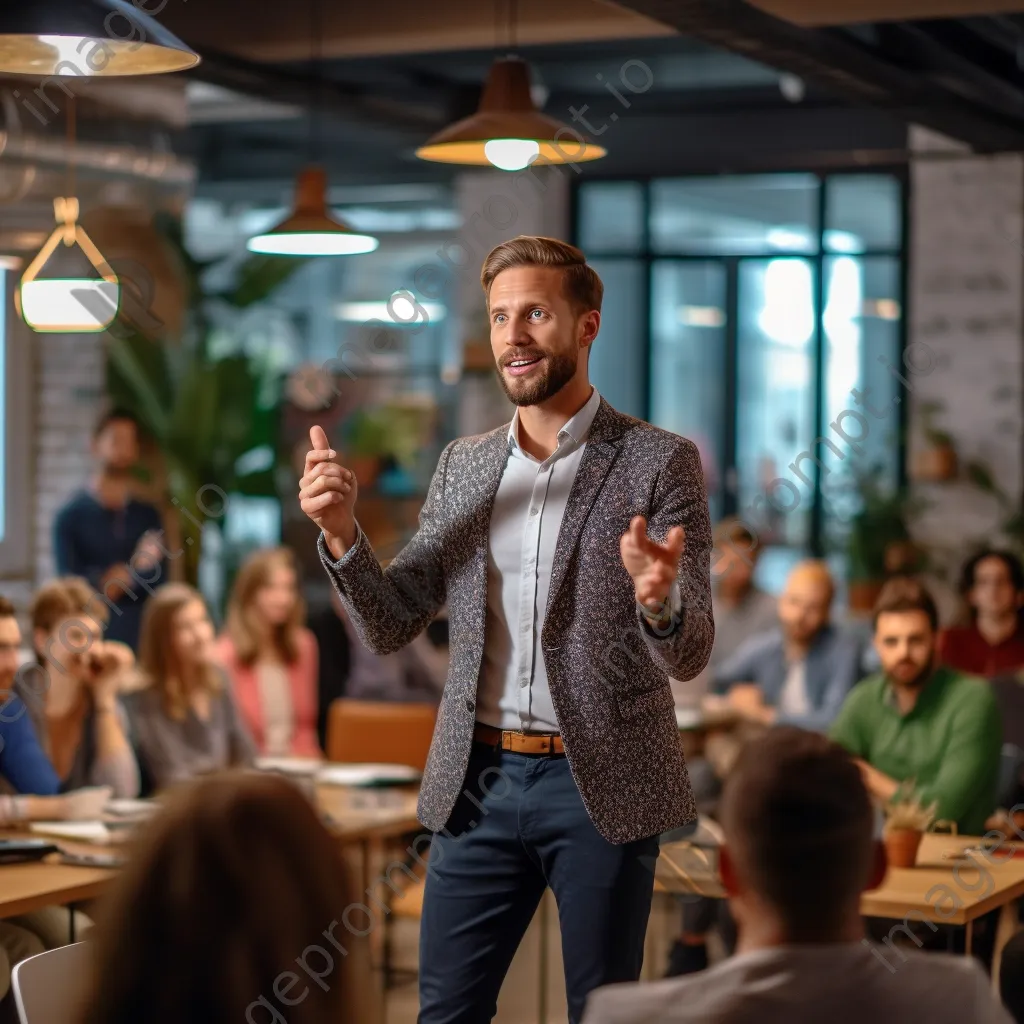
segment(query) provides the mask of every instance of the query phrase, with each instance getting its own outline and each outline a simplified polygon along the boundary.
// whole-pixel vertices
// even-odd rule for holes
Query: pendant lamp
[[[42,76],[65,76],[101,77],[160,74],[188,69],[200,63],[201,58],[145,11],[145,3],[135,3],[130,0],[14,0],[0,5],[0,73]]]
[[[16,308],[29,327],[40,333],[97,333],[109,328],[120,308],[121,289],[118,277],[79,222],[79,200],[74,196],[75,186],[74,169],[75,107],[73,97],[68,106],[69,169],[68,196],[54,199],[54,208],[57,226],[23,274],[15,299]],[[58,256],[75,265],[69,274],[44,277],[39,276],[61,245],[65,247]],[[71,251],[77,246],[80,255]],[[96,273],[86,275],[89,268]]]
[[[538,165],[576,163],[598,159],[608,154],[604,148],[592,142],[576,129],[538,112],[532,100],[528,67],[523,59],[505,58],[494,61],[477,112],[441,131],[416,151],[416,156],[426,161],[468,165],[490,165],[506,171],[522,170],[533,162]]]
[[[373,252],[380,244],[375,237],[358,232],[330,212],[327,203],[327,174],[323,167],[312,162],[298,174],[293,213],[272,229],[249,239],[246,247],[252,252],[270,255],[303,257],[352,255]],[[322,52],[323,31],[321,0],[311,0],[310,80],[318,94],[323,85]],[[314,92],[310,97],[310,153],[323,148],[319,136],[320,121],[319,98]]]
[[[327,177],[324,168],[313,166],[304,169],[298,176],[294,209],[291,215],[271,230],[250,239],[247,246],[251,252],[272,255],[316,256],[360,254],[374,251],[379,243],[375,237],[359,233],[329,212],[326,201]]]

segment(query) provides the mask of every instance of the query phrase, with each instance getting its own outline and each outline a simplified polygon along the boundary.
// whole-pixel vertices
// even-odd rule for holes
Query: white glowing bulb
[[[539,155],[540,147],[537,141],[524,139],[493,139],[486,142],[484,146],[484,153],[489,162],[499,169],[511,171],[524,169]]]
[[[275,255],[315,256],[360,254],[374,251],[378,246],[378,240],[370,236],[339,231],[337,232],[296,232],[278,233],[272,232],[252,238],[248,243],[248,249],[252,252]]]
[[[57,71],[58,75],[86,75],[91,72],[86,63],[86,71],[79,68],[76,59],[82,56],[79,48],[85,37],[76,36],[44,35],[37,38],[42,42],[57,49],[59,59]]]
[[[111,324],[119,308],[120,288],[118,283],[96,278],[39,279],[22,283],[21,288],[22,315],[27,324],[36,331],[47,332],[89,333],[102,331]]]

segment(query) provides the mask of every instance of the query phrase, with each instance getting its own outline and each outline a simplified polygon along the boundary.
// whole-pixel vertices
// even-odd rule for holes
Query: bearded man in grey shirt
[[[823,735],[781,725],[744,749],[726,785],[720,812],[725,844],[719,849],[720,873],[739,932],[738,954],[714,967],[683,978],[642,985],[611,985],[591,993],[583,1024],[819,1024],[902,1024],[911,1020],[934,1024],[1013,1024],[1012,1018],[993,996],[989,979],[974,957],[904,950],[888,941],[879,947],[867,942],[859,905],[861,893],[879,887],[886,872],[885,849],[874,837],[874,808],[853,758]]]

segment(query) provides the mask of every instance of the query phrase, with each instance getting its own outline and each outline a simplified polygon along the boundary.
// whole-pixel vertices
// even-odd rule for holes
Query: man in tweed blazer
[[[598,333],[603,285],[578,249],[556,240],[522,236],[491,251],[482,273],[499,381],[518,410],[509,425],[450,443],[441,455],[412,541],[382,570],[355,517],[355,475],[337,463],[322,428],[314,427],[300,490],[301,507],[322,529],[318,544],[322,561],[364,644],[383,654],[409,644],[447,601],[450,626],[450,668],[422,786],[418,814],[433,836],[421,927],[420,1024],[481,1024],[492,1019],[505,972],[547,886],[558,901],[570,1020],[579,1022],[588,993],[599,984],[639,977],[660,833],[693,822],[696,812],[676,726],[669,678],[692,679],[708,662],[714,634],[710,597],[710,524],[699,456],[693,443],[614,410],[588,382],[588,352]]]

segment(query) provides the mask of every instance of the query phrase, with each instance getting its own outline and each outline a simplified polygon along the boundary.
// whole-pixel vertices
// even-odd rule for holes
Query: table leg
[[[965,956],[972,956],[973,923],[973,921],[968,921],[965,927]]]

